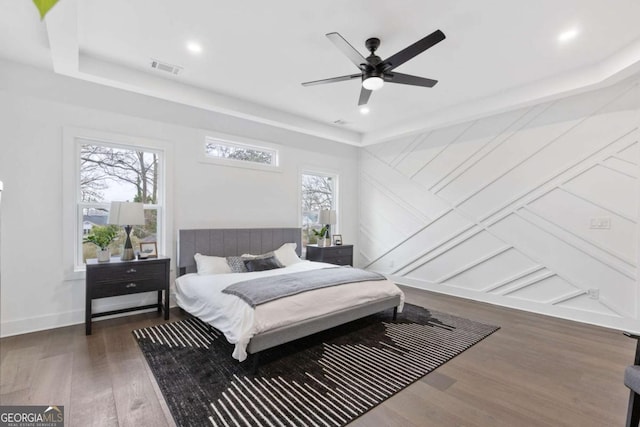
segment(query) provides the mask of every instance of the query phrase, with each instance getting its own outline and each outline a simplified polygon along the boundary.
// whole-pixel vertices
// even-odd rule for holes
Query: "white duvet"
[[[188,312],[223,332],[228,341],[236,346],[232,356],[241,362],[247,358],[246,348],[251,338],[256,334],[284,326],[385,297],[398,295],[402,298],[398,310],[402,311],[404,300],[404,293],[390,280],[370,281],[333,286],[314,290],[283,298],[260,305],[254,309],[238,297],[220,292],[225,288],[234,283],[260,277],[326,268],[335,268],[335,265],[308,261],[303,261],[287,267],[268,271],[209,275],[187,274],[176,279],[176,299],[179,306]]]

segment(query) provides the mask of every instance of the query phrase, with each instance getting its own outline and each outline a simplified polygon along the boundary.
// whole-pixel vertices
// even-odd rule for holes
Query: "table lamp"
[[[330,226],[336,224],[336,211],[334,210],[321,210],[319,213],[319,217],[318,222],[323,225],[327,227],[327,233],[329,237],[331,236],[330,231]]]
[[[123,252],[121,256],[121,260],[126,261],[136,259],[130,238],[130,233],[133,225],[145,225],[144,210],[144,206],[142,203],[126,202],[111,202],[108,221],[109,224],[120,225],[124,226],[126,234],[126,239]]]

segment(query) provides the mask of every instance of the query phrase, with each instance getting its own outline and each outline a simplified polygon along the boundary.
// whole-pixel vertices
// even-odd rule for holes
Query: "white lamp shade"
[[[145,225],[144,210],[144,206],[142,203],[124,202],[111,202],[108,221],[109,224],[122,225]]]
[[[334,210],[321,210],[319,213],[319,218],[318,223],[321,224],[327,224],[331,225],[336,224],[336,211]]]

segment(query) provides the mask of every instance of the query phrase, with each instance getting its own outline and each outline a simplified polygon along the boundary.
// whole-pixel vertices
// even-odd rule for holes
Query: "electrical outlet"
[[[590,228],[593,229],[610,229],[611,227],[611,218],[609,217],[594,217],[590,219]]]
[[[589,298],[596,300],[600,299],[599,298],[599,289],[597,288],[590,288],[592,289],[588,289],[588,294]]]

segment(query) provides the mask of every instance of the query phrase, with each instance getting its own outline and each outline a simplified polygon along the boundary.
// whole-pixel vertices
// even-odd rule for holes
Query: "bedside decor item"
[[[330,235],[331,225],[336,224],[336,210],[321,210],[319,213],[319,217],[318,222],[324,225],[321,231],[323,240],[322,245],[319,238],[318,242],[318,246],[324,247],[325,246],[331,246],[331,242]]]
[[[135,256],[130,237],[132,226],[145,224],[144,211],[144,207],[142,203],[126,202],[115,201],[111,203],[108,222],[109,224],[120,225],[124,226],[126,234],[126,239],[121,259],[123,261],[127,261],[135,259]]]
[[[327,226],[324,226],[319,230],[312,229],[312,230],[314,234],[317,238],[317,244],[319,247],[330,246],[330,241],[327,245],[326,239],[327,240],[326,236],[328,235],[328,231]]]
[[[338,234],[334,234],[336,235],[333,235],[333,245],[338,246],[342,245],[342,235]]]
[[[330,226],[336,224],[336,211],[334,210],[321,210],[319,213],[319,217],[318,222],[323,225],[326,226],[327,231],[330,231]]]
[[[98,248],[96,255],[98,262],[110,262],[110,252],[108,247],[118,234],[118,228],[111,225],[106,226],[94,226],[89,234],[83,238],[83,243],[90,243],[95,244]]]
[[[152,258],[157,258],[158,254],[157,253],[157,243],[155,242],[141,242],[140,245],[140,254],[139,254],[141,259]]]

